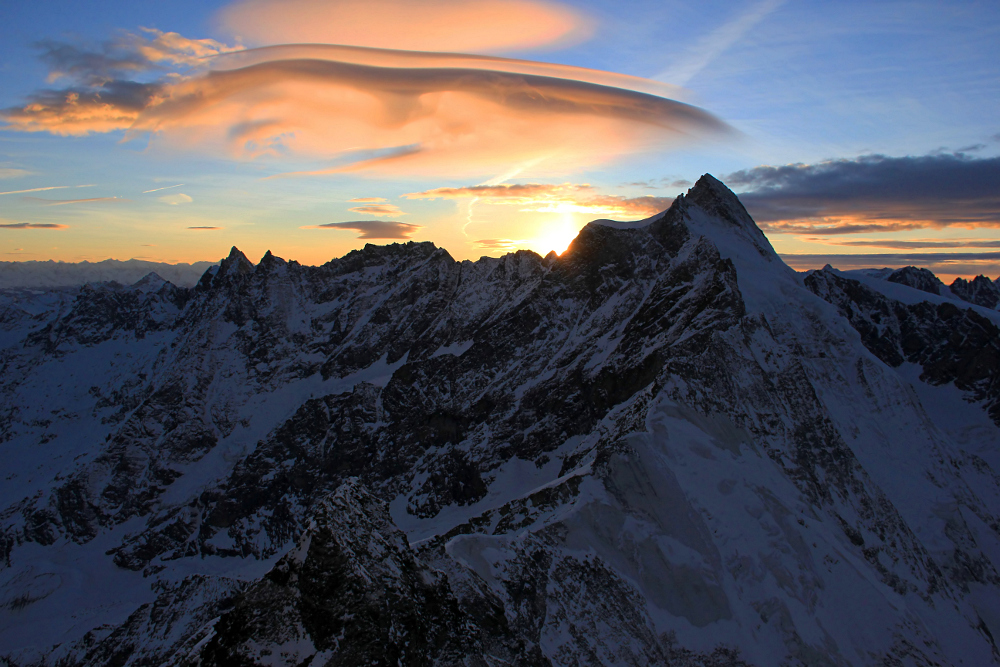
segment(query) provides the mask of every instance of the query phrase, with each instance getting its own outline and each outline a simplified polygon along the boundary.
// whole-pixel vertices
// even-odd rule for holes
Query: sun
[[[542,233],[534,239],[534,245],[543,256],[552,250],[561,255],[575,238],[580,230],[572,211],[561,211],[557,220],[546,223]]]

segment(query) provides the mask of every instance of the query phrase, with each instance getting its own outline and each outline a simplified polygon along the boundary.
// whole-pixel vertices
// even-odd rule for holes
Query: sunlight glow
[[[566,211],[560,214],[559,220],[547,226],[541,235],[532,240],[531,247],[543,256],[553,251],[561,255],[568,247],[578,234],[580,226],[576,221],[572,211]]]

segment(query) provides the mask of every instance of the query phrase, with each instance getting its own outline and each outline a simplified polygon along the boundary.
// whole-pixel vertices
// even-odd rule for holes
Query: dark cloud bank
[[[836,160],[810,165],[799,164],[776,167],[766,166],[736,172],[726,177],[727,184],[739,191],[740,198],[755,220],[771,231],[821,234],[867,233],[953,225],[993,227],[1000,226],[1000,158],[973,158],[961,153],[896,158],[876,155]],[[797,225],[783,224],[797,221]]]

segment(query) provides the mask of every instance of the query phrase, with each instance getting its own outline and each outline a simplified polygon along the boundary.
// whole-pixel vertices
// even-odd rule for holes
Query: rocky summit
[[[0,665],[79,665],[987,665],[1000,663],[1000,314],[989,279],[945,286],[927,271],[796,273],[784,265],[732,191],[707,174],[668,210],[640,223],[589,223],[562,256],[527,252],[460,262],[428,242],[370,246],[315,268],[266,254],[256,266],[237,249],[189,288],[152,275],[129,287],[114,283],[0,293]]]

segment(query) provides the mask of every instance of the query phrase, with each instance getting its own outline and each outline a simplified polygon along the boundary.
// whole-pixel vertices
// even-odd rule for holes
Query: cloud
[[[176,184],[178,185],[167,186],[158,188],[150,189],[152,190],[143,191],[142,194],[146,194],[155,192],[163,190],[170,189],[183,186],[185,184]]]
[[[670,145],[730,133],[728,126],[701,109],[662,96],[585,80],[640,81],[632,77],[545,64],[481,57],[337,47],[299,47],[290,58],[288,50],[268,49],[221,57],[220,69],[148,83],[115,79],[86,87],[37,93],[25,106],[2,111],[8,129],[71,134],[128,130],[127,137],[151,132],[155,146],[218,152],[249,158],[264,154],[284,154],[333,160],[333,166],[310,174],[368,171],[427,175],[494,174],[525,164],[538,165],[548,173],[599,164],[629,152],[658,150]]]
[[[514,251],[528,242],[523,240],[501,239],[482,239],[474,242],[474,245],[478,248],[489,250]]]
[[[83,135],[125,129],[135,122],[141,111],[159,100],[170,82],[205,65],[207,58],[241,49],[227,46],[213,40],[192,40],[177,34],[142,28],[143,35],[125,32],[95,47],[48,40],[35,43],[41,51],[40,59],[50,67],[49,83],[66,78],[74,84],[62,89],[42,90],[30,96],[24,106],[0,110],[0,117],[8,123],[4,129],[19,131],[44,131],[59,135]],[[157,81],[134,80],[151,72],[164,75]]]
[[[15,178],[31,175],[34,173],[24,169],[14,168],[0,168],[0,179]]]
[[[29,96],[29,102],[22,107],[8,108],[0,111],[0,116],[7,124],[3,129],[16,131],[33,132],[43,131],[62,136],[76,136],[126,129],[137,121],[142,111],[163,97],[164,84],[117,80],[101,82],[89,88],[75,87],[58,90],[44,90]]]
[[[922,229],[927,226],[922,223],[905,223],[893,222],[869,223],[846,222],[839,220],[833,220],[814,224],[810,222],[780,222],[774,223],[760,222],[759,226],[763,231],[771,233],[798,234],[834,235],[876,233],[889,233]]]
[[[245,50],[220,55],[210,61],[210,68],[216,71],[234,70],[260,64],[284,61],[321,60],[385,68],[426,69],[442,68],[498,72],[541,76],[565,79],[642,92],[661,97],[682,98],[689,93],[686,89],[659,81],[620,73],[562,64],[467,53],[445,53],[437,51],[418,51],[325,44],[286,44]]]
[[[355,207],[349,209],[349,211],[353,212],[379,216],[390,216],[406,215],[397,206],[389,204],[384,204],[382,205],[374,205]]]
[[[223,227],[213,226],[191,226],[186,229],[193,230],[219,230],[224,229]],[[154,245],[150,247],[155,247]]]
[[[373,203],[384,202],[388,201],[384,198],[380,197],[362,197],[358,198],[350,199],[349,202],[358,203],[364,203],[368,202]]]
[[[82,204],[99,203],[118,203],[131,201],[127,199],[118,197],[106,197],[79,199],[61,200],[52,200],[35,197],[23,197],[24,200],[33,202],[48,206],[56,206]]]
[[[394,221],[372,220],[364,220],[362,221],[336,222],[300,227],[305,229],[350,230],[360,232],[359,239],[408,239],[423,227],[417,225]]]
[[[971,158],[962,154],[936,154],[916,157],[891,157],[871,155],[812,164],[796,164],[777,167],[763,166],[730,174],[725,180],[733,187],[745,186],[739,197],[756,221],[772,231],[786,233],[832,234],[895,231],[925,227],[1000,227],[1000,158]]]
[[[67,229],[70,227],[62,224],[48,223],[25,223],[4,223],[0,224],[0,228],[7,229]]]
[[[1000,240],[912,240],[904,241],[887,239],[875,240],[851,240],[847,241],[833,240],[822,240],[816,239],[815,241],[833,245],[853,247],[873,247],[906,250],[929,248],[1000,248]]]
[[[686,85],[690,80],[742,38],[746,33],[786,2],[786,0],[762,0],[743,13],[719,27],[698,42],[686,57],[679,60],[666,70],[660,73],[656,78],[680,85]]]
[[[409,199],[451,199],[474,198],[493,204],[522,206],[522,210],[538,212],[576,212],[597,215],[609,215],[625,217],[647,217],[669,208],[673,198],[646,196],[630,198],[622,196],[597,194],[591,185],[566,183],[560,185],[529,183],[519,184],[481,185],[455,188],[445,187],[402,195]]]
[[[219,12],[218,19],[223,27],[238,38],[257,44],[320,43],[365,46],[390,46],[404,50],[505,51],[561,46],[587,39],[593,31],[594,22],[575,9],[557,3],[532,0],[337,0],[241,0],[230,5]]]
[[[161,70],[164,65],[191,67],[203,66],[208,58],[225,53],[241,50],[243,46],[229,46],[210,39],[190,39],[173,32],[163,32],[155,29],[141,28],[141,34],[122,31],[114,37],[97,45],[84,45],[54,40],[41,40],[34,45],[40,50],[40,58],[50,69],[49,82],[66,77],[88,85],[99,84],[134,74]]]
[[[194,200],[189,195],[182,193],[173,193],[156,198],[161,202],[170,205],[178,205],[190,203]]]
[[[52,186],[28,189],[4,192],[0,192],[0,195],[7,195],[46,191],[60,189],[94,187],[93,185],[76,185],[74,186]]]
[[[842,270],[889,267],[916,266],[927,268],[939,275],[960,275],[971,276],[987,271],[995,273],[1000,272],[1000,252],[983,252],[979,253],[903,253],[881,254],[780,254],[781,258],[795,270],[802,271],[821,268],[827,264]]]

